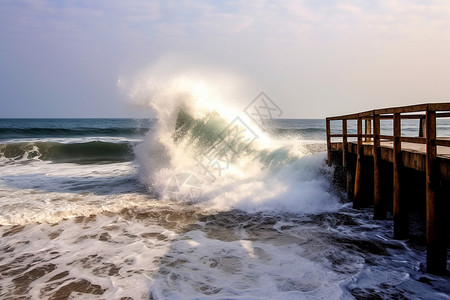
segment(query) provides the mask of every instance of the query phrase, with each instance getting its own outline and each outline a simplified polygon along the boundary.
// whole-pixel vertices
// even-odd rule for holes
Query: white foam
[[[142,137],[134,137],[136,138],[128,137],[121,137],[99,136],[90,136],[88,137],[77,137],[51,138],[47,137],[39,138],[29,138],[11,139],[0,142],[3,144],[28,143],[45,142],[52,142],[64,144],[89,143],[87,142],[99,142],[120,143],[124,143],[128,142],[137,143],[142,141]]]
[[[278,245],[256,241],[244,240],[224,241],[208,238],[203,232],[191,231],[183,239],[174,241],[166,256],[170,257],[176,253],[176,257],[166,272],[158,274],[150,289],[154,297],[158,299],[291,299],[339,299],[343,293],[339,285],[344,278],[304,257],[302,248],[294,244]],[[196,240],[195,246],[188,241]],[[171,278],[176,274],[176,279]]]
[[[8,245],[14,247],[14,252],[2,261],[2,265],[14,264],[15,259],[21,258],[23,262],[17,268],[27,265],[34,265],[26,270],[44,268],[50,264],[57,266],[54,270],[36,278],[30,283],[30,290],[26,293],[34,299],[48,298],[64,286],[81,280],[85,280],[105,290],[101,295],[101,299],[119,299],[123,297],[131,297],[135,299],[148,298],[148,286],[152,283],[151,275],[158,271],[159,259],[165,255],[169,248],[171,239],[177,235],[155,224],[134,222],[130,222],[117,215],[113,217],[99,216],[88,221],[76,222],[70,219],[54,225],[44,224],[25,227],[22,231],[11,236],[4,236],[0,242],[2,248]],[[14,295],[14,288],[13,276],[6,276],[1,279],[5,287],[2,295]],[[153,232],[164,234],[167,240],[152,238],[147,234]],[[84,293],[78,296],[87,299],[98,299],[99,295]],[[60,280],[50,279],[59,274]],[[67,275],[60,275],[67,271]]]
[[[117,212],[124,208],[136,206],[146,207],[149,205],[148,196],[133,193],[133,181],[135,177],[136,169],[132,162],[100,165],[55,164],[41,161],[35,161],[30,163],[22,164],[16,163],[2,166],[2,173],[0,177],[0,225],[22,225],[37,222],[47,222],[54,223],[63,219],[105,212]]]
[[[247,117],[243,111],[249,99],[239,109],[237,104],[231,105],[221,92],[228,89],[230,80],[203,77],[196,73],[182,73],[166,78],[157,76],[153,73],[144,73],[132,85],[129,94],[132,101],[146,104],[154,109],[158,116],[158,125],[136,148],[137,161],[140,165],[140,180],[152,191],[156,190],[163,198],[171,198],[174,193],[167,193],[167,184],[178,174],[191,172],[199,181],[202,192],[196,201],[201,203],[203,207],[218,210],[242,209],[249,212],[266,211],[285,211],[311,213],[327,210],[333,210],[339,207],[337,197],[333,195],[329,171],[325,165],[323,155],[304,156],[309,152],[304,146],[316,141],[308,141],[304,144],[302,140],[276,140],[271,138]],[[190,140],[175,143],[173,139],[176,122],[180,107],[197,120],[202,120],[214,111],[226,122],[233,122],[237,118],[251,130],[246,130],[244,140],[252,133],[256,133],[256,138],[251,144],[252,153],[239,153],[234,161],[225,161],[209,157],[204,153],[200,153],[190,145]],[[192,139],[202,139],[200,135]]]

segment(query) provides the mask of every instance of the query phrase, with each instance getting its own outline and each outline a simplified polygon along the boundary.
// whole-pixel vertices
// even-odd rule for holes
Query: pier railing
[[[426,202],[427,230],[427,268],[430,272],[439,273],[446,269],[446,235],[442,228],[442,221],[435,217],[439,208],[437,195],[439,187],[439,167],[437,161],[437,146],[450,147],[450,139],[436,136],[436,118],[450,118],[450,103],[432,103],[416,105],[372,110],[360,113],[331,117],[326,118],[326,124],[328,159],[328,164],[331,164],[331,158],[333,139],[340,139],[342,155],[342,168],[348,169],[348,163],[349,143],[356,144],[356,169],[354,175],[353,204],[357,208],[362,196],[361,185],[363,147],[369,146],[372,148],[373,164],[374,218],[381,219],[385,218],[385,213],[380,191],[381,161],[380,142],[393,142],[390,146],[393,150],[391,160],[393,164],[393,198],[394,238],[404,238],[408,233],[408,225],[404,207],[405,203],[400,193],[400,171],[402,167],[402,143],[425,144],[425,154]],[[419,131],[416,137],[402,136],[401,123],[402,119],[419,119]],[[380,134],[380,120],[393,120],[393,130],[392,135]],[[342,121],[342,133],[331,133],[331,121]],[[348,120],[357,120],[356,134],[348,133]],[[450,195],[441,195],[439,199],[450,199]],[[349,138],[356,138],[356,141],[349,142]],[[349,181],[349,174],[347,170],[347,186]]]
[[[372,110],[360,113],[331,117],[326,117],[327,149],[330,150],[332,138],[342,138],[343,148],[346,149],[348,138],[357,138],[358,143],[365,141],[370,141],[377,142],[383,140],[387,140],[394,141],[394,145],[401,146],[401,142],[405,142],[423,144],[427,144],[427,136],[433,147],[440,145],[450,147],[450,140],[436,137],[436,118],[446,118],[450,117],[450,103],[433,103],[391,108],[380,109]],[[401,119],[420,119],[418,137],[411,137],[401,136]],[[393,135],[380,135],[380,120],[385,120],[388,119],[393,120]],[[330,134],[330,121],[342,121],[342,133],[338,134]],[[347,127],[348,120],[357,120],[357,134],[348,134]],[[363,135],[363,121],[365,121],[365,131]],[[426,126],[428,122],[430,126]]]

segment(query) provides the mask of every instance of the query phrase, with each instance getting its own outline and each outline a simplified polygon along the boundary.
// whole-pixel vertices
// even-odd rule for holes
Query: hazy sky
[[[401,1],[389,0],[369,1],[355,0],[333,1],[329,0],[269,1],[158,1],[131,0],[123,1],[99,0],[70,1],[22,0],[1,0],[0,8],[0,117],[132,117],[138,115],[118,86],[118,79],[129,78],[164,61],[170,63],[166,71],[175,73],[183,69],[201,69],[207,72],[234,74],[248,84],[244,93],[249,102],[261,91],[266,92],[282,109],[286,118],[316,118],[377,108],[428,102],[450,102],[450,0],[429,0]]]

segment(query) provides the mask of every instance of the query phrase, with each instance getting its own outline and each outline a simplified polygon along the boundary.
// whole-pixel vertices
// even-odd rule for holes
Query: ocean
[[[0,299],[333,299],[450,299],[450,278],[425,274],[426,248],[420,217],[414,232],[415,238],[403,241],[393,240],[392,215],[385,221],[373,220],[372,209],[354,210],[343,192],[333,185],[333,168],[326,166],[325,120],[268,120],[262,126],[242,117],[226,117],[216,111],[201,115],[191,109],[179,107],[175,110],[160,113],[158,119],[0,119]],[[417,124],[409,123],[404,126],[404,135],[417,133]],[[441,133],[448,134],[450,125],[446,123],[440,127]],[[389,124],[382,129],[389,131]]]

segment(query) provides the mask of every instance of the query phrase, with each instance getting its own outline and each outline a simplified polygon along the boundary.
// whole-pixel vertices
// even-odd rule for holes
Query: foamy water
[[[203,105],[210,94],[183,78],[182,83],[140,85],[132,91],[139,95],[158,95],[147,99],[159,114],[158,121],[126,120],[1,120],[0,169],[0,299],[7,299],[368,299],[414,298],[421,299],[450,299],[450,279],[424,274],[425,251],[423,231],[415,229],[415,239],[408,241],[392,240],[392,221],[374,221],[370,210],[355,211],[349,207],[342,192],[333,187],[333,169],[325,165],[324,123],[319,120],[274,121],[270,130],[261,130],[237,110],[222,107],[224,102]],[[248,125],[256,135],[224,140],[221,135],[237,115],[242,122],[238,128]],[[205,169],[203,163],[217,161],[216,168]],[[181,86],[182,97],[173,91]],[[419,215],[415,226],[422,224]]]
[[[200,213],[198,208],[167,201],[154,201],[135,194],[123,196],[122,200],[133,199],[136,205],[114,212],[95,213],[87,217],[71,217],[55,222],[1,227],[3,259],[1,263],[2,279],[2,298],[9,299],[23,295],[35,299],[67,299],[71,297],[87,299],[179,299],[336,299],[357,297],[368,298],[375,294],[385,298],[421,298],[448,299],[448,279],[427,275],[420,271],[420,264],[424,259],[423,249],[412,249],[403,242],[390,240],[392,232],[384,223],[371,220],[371,213],[358,212],[343,208],[339,212],[308,215],[273,213],[248,214],[237,210],[217,213]]]

